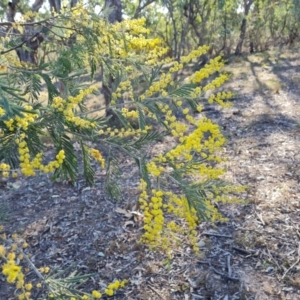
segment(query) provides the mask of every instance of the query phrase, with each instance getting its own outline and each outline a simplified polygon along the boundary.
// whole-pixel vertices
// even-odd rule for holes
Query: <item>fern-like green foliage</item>
[[[172,136],[175,146],[186,144],[185,139],[197,126],[191,114],[186,120],[187,114],[183,109],[189,108],[191,112],[196,111],[203,100],[203,89],[205,84],[201,82],[189,83],[181,83],[179,62],[173,62],[167,66],[162,45],[144,37],[142,42],[149,46],[140,49],[140,43],[134,44],[132,37],[139,39],[144,31],[138,32],[140,23],[126,29],[105,23],[105,16],[100,17],[91,12],[87,23],[83,21],[81,25],[67,14],[59,16],[51,28],[44,32],[50,42],[43,48],[45,52],[43,58],[36,64],[25,64],[9,63],[4,56],[0,59],[0,64],[5,65],[7,71],[0,73],[0,107],[6,112],[0,116],[0,161],[7,163],[13,169],[18,169],[20,162],[20,150],[17,142],[22,134],[29,151],[30,161],[43,152],[43,163],[54,159],[61,151],[65,152],[63,161],[53,172],[52,180],[64,179],[74,182],[82,175],[90,187],[95,183],[95,159],[106,173],[105,187],[110,197],[117,198],[122,194],[118,184],[121,177],[120,162],[126,157],[136,163],[141,177],[147,184],[149,190],[154,186],[167,190],[174,188],[185,195],[191,207],[195,208],[202,219],[206,217],[205,201],[209,201],[211,193],[209,183],[204,177],[198,181],[193,174],[203,165],[213,167],[211,160],[205,159],[194,149],[189,159],[185,160],[181,157],[166,160],[156,165],[163,171],[159,178],[155,178],[149,169],[149,162],[153,161],[153,157],[149,156],[149,148],[164,141],[165,136]],[[88,103],[88,95],[84,94],[90,83],[97,84],[96,77],[106,87],[109,98],[105,105],[100,103],[92,116]],[[205,82],[209,81],[209,75],[219,70],[219,60],[215,59],[206,71]],[[30,120],[30,114],[34,115],[34,122],[28,122],[28,126],[22,127],[17,119],[26,116]],[[63,27],[66,20],[73,33],[62,41],[58,38],[69,32]],[[9,49],[18,44],[18,37],[11,36],[11,43],[6,43],[5,48]],[[101,97],[102,90],[89,90],[94,98]],[[200,139],[198,143],[210,143],[209,133],[207,138]],[[159,154],[165,155],[172,150],[166,143],[166,149]],[[48,139],[49,150],[42,141]],[[55,48],[55,53],[47,54],[47,49],[51,51]],[[199,55],[208,50],[199,49]],[[12,121],[13,125],[9,128],[7,121]],[[163,52],[153,60],[158,51]],[[179,132],[185,126],[190,129]],[[207,157],[213,153],[203,152]],[[113,113],[106,116],[108,109]],[[41,26],[47,27],[46,23]],[[25,108],[30,105],[30,109]]]

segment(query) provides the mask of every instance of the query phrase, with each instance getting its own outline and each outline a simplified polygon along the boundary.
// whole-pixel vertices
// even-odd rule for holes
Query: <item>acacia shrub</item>
[[[9,35],[2,39],[0,63],[1,67],[0,80],[0,169],[3,177],[38,176],[41,172],[53,174],[52,180],[65,179],[75,182],[80,171],[79,156],[83,163],[83,172],[87,185],[93,185],[95,172],[90,161],[95,159],[106,172],[106,189],[109,195],[116,198],[121,194],[117,182],[118,166],[117,153],[128,156],[135,161],[140,171],[139,198],[140,209],[143,215],[144,229],[140,242],[145,243],[152,249],[159,249],[169,253],[184,241],[198,254],[196,226],[204,219],[224,220],[212,202],[239,201],[229,194],[242,189],[220,180],[225,170],[218,165],[223,159],[217,154],[226,141],[219,127],[200,113],[196,119],[192,111],[201,112],[205,101],[217,103],[225,107],[230,105],[231,93],[218,90],[229,77],[220,71],[223,65],[220,57],[213,58],[201,69],[192,74],[182,82],[175,79],[185,66],[206,53],[210,47],[204,46],[192,51],[178,62],[165,57],[168,50],[160,39],[153,37],[145,25],[145,19],[127,20],[114,24],[109,24],[104,16],[95,15],[91,8],[78,4],[74,9],[66,10],[56,17],[48,31],[50,47],[56,47],[58,57],[51,61],[41,61],[37,66],[18,61],[12,47],[17,36]],[[0,251],[2,262],[2,271],[8,282],[16,284],[18,299],[31,299],[32,284],[26,283],[20,262],[26,255],[18,243],[5,242],[4,238]],[[91,86],[81,84],[81,76],[89,74],[92,82],[99,67],[103,70],[103,83],[110,83],[110,100],[99,111],[110,109],[119,120],[119,126],[112,127],[108,117],[101,113],[98,117],[91,117],[91,111],[86,107],[87,96],[93,93],[99,96],[99,91]],[[60,299],[89,299],[102,297],[98,290],[89,295],[63,285],[62,291],[50,280],[46,280],[30,261],[25,259],[48,289],[48,296]],[[168,144],[162,152],[150,158],[145,155],[145,148],[169,135],[175,144]],[[53,159],[44,164],[45,146],[40,139],[46,134],[51,139],[55,152]],[[47,90],[48,102],[38,102],[45,83]],[[61,82],[66,89],[62,96],[55,87],[55,81]],[[68,40],[75,33],[76,43],[59,43],[61,38]],[[41,20],[36,26],[48,26],[48,21]],[[115,289],[108,286],[106,294],[112,295]],[[209,98],[204,100],[204,93],[211,91]],[[13,26],[22,29],[23,23],[19,22]],[[80,146],[81,155],[75,149],[75,143]],[[136,126],[132,126],[132,119],[136,119]],[[122,287],[123,283],[113,287]],[[103,148],[108,155],[103,155]],[[80,277],[75,282],[85,279]]]

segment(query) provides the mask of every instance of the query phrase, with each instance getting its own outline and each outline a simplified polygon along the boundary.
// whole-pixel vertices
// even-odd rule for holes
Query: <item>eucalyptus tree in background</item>
[[[247,20],[252,4],[253,6],[254,0],[243,0],[244,15],[241,26],[240,30],[240,34],[239,38],[235,51],[235,55],[240,55],[242,51],[243,44],[246,36]]]
[[[6,17],[8,22],[11,23],[6,26],[4,31],[3,27],[3,34],[5,34],[5,31],[8,31],[12,29],[12,34],[22,37],[18,40],[20,40],[19,47],[16,46],[16,51],[20,61],[27,62],[34,64],[38,64],[37,57],[37,51],[40,45],[44,40],[44,36],[40,30],[35,30],[35,26],[29,25],[25,26],[23,30],[23,36],[19,29],[13,28],[11,24],[15,22],[15,15],[19,12],[19,8],[20,0],[13,0],[10,2],[8,2]],[[42,6],[43,2],[42,0],[36,0],[33,4],[31,8],[31,12],[38,12]],[[34,22],[33,18],[29,21]],[[27,48],[22,47],[23,45]]]
[[[33,16],[28,20],[28,24],[25,26],[14,28],[12,24],[16,22],[16,14],[23,14],[29,11],[33,13],[39,12],[45,1],[41,0],[35,0],[33,4],[29,6],[26,1],[17,0],[13,0],[10,2],[8,2],[6,12],[6,18],[8,22],[0,23],[2,36],[7,34],[9,32],[10,35],[16,35],[15,43],[16,43],[14,47],[21,62],[30,63],[36,65],[38,64],[37,52],[40,46],[44,41],[47,33],[53,25],[50,21],[45,21],[41,23],[35,22],[36,21]],[[59,13],[62,7],[62,0],[49,0],[48,3],[51,10],[45,14],[51,15],[49,14]],[[69,4],[71,8],[75,6],[78,2],[78,0],[71,0]]]
[[[104,65],[102,67],[102,92],[104,96],[105,102],[106,108],[107,106],[106,113],[107,115],[113,117],[111,118],[116,119],[112,110],[108,108],[111,101],[112,87],[114,80],[113,76],[107,68],[106,69]],[[109,12],[108,19],[109,22],[112,23],[121,22],[122,20],[122,4],[121,0],[105,0],[105,8],[107,8]]]

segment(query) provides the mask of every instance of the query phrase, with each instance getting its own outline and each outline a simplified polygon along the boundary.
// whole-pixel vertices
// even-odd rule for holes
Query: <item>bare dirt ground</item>
[[[104,172],[98,171],[95,188],[86,188],[82,179],[74,186],[62,183],[53,183],[45,176],[8,182],[0,191],[0,207],[6,212],[5,231],[8,235],[16,231],[27,240],[30,246],[28,251],[33,253],[32,261],[39,267],[46,265],[53,267],[71,265],[74,261],[78,262],[76,269],[82,274],[95,273],[94,279],[87,282],[84,287],[87,291],[103,288],[115,279],[130,279],[130,284],[111,299],[148,299],[265,300],[269,299],[292,300],[300,299],[300,146],[300,52],[296,49],[254,55],[234,59],[224,69],[232,74],[232,80],[225,86],[237,93],[233,108],[223,110],[209,105],[205,113],[222,127],[228,142],[224,148],[224,156],[228,158],[226,179],[239,184],[247,185],[246,203],[242,205],[224,205],[219,208],[230,221],[226,223],[203,223],[198,226],[201,256],[196,258],[187,246],[183,251],[175,250],[169,259],[157,252],[151,252],[137,242],[142,231],[140,221],[130,212],[137,197],[137,170],[130,161],[124,160],[121,167],[126,173],[122,198],[119,202],[110,201],[104,193]],[[6,285],[4,278],[0,276],[0,300],[14,299],[12,289]],[[34,291],[34,300],[43,294]]]

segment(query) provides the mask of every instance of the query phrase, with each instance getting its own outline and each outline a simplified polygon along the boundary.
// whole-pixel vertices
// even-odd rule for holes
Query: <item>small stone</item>
[[[205,247],[206,245],[204,240],[203,239],[198,242],[198,247],[201,248]]]

